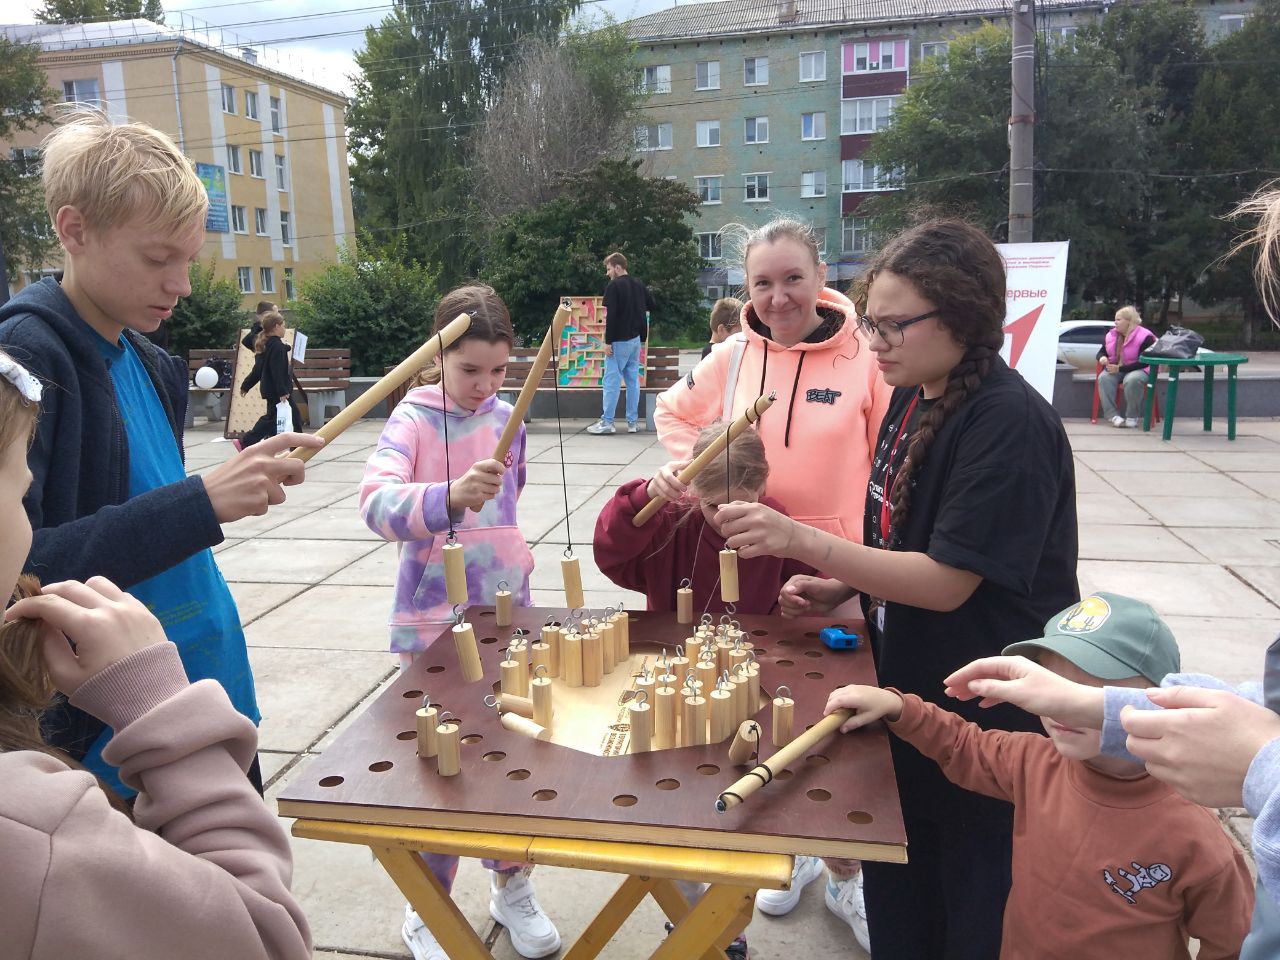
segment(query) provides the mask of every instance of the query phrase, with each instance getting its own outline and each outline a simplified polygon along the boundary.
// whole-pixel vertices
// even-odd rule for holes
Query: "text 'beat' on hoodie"
[[[785,348],[771,339],[748,301],[742,312],[742,332],[716,346],[689,375],[656,398],[655,422],[660,440],[673,459],[688,459],[700,429],[720,419],[735,354],[740,358],[731,404],[734,419],[762,394],[776,393],[774,405],[762,416],[757,427],[771,465],[766,493],[781,503],[786,513],[796,520],[855,542],[862,542],[864,502],[874,445],[892,392],[881,377],[870,348],[857,328],[855,307],[842,293],[824,288],[816,304],[822,323],[806,341]],[[735,342],[745,345],[735,352]]]
[[[386,540],[402,543],[391,620],[391,651],[416,652],[423,650],[452,618],[452,607],[446,596],[442,551],[450,529],[447,489],[450,481],[460,479],[476,462],[492,458],[513,407],[493,395],[472,412],[448,399],[438,385],[412,389],[393,411],[366,466],[359,493],[359,510],[368,527]],[[528,577],[533,568],[533,556],[517,524],[517,502],[526,480],[526,434],[522,424],[505,461],[506,470],[498,495],[476,512],[457,507],[452,510],[453,526],[465,552],[469,604],[492,604],[500,580],[506,580],[516,605],[529,606]]]

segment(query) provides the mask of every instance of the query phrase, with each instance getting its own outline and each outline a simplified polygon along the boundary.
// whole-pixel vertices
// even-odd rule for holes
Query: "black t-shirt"
[[[644,337],[646,330],[646,312],[654,309],[653,297],[642,282],[628,273],[611,280],[605,289],[603,304],[606,309],[605,343],[610,343]]]
[[[1080,599],[1076,573],[1078,549],[1074,470],[1070,445],[1057,413],[1022,377],[997,358],[983,384],[944,422],[914,479],[909,512],[895,549],[925,553],[938,562],[979,574],[984,579],[966,602],[952,612],[936,612],[897,603],[886,604],[882,634],[868,614],[880,683],[914,693],[987,728],[1044,732],[1038,718],[1008,704],[986,709],[944,696],[942,680],[956,669],[979,657],[998,655],[1008,644],[1042,636],[1047,619]],[[904,809],[931,816],[1008,818],[1009,805],[951,786],[934,763],[891,736]],[[864,543],[881,548],[882,488],[900,472],[914,426],[934,401],[917,400],[901,441],[893,442],[918,388],[896,389],[878,438],[866,500]]]

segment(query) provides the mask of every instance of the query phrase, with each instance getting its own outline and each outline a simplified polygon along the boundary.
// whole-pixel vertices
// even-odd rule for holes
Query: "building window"
[[[870,218],[862,217],[847,217],[842,219],[842,250],[846,253],[858,253],[867,252],[874,248],[870,225]]]
[[[826,138],[826,112],[802,113],[802,140],[821,140]]]
[[[748,117],[745,121],[745,144],[760,144],[767,143],[769,139],[768,122],[768,117]]]
[[[641,94],[665,94],[671,92],[671,65],[644,66],[641,71],[640,90]]]
[[[748,86],[761,85],[766,85],[769,79],[768,62],[768,57],[747,57],[744,61],[744,84]]]
[[[745,175],[744,180],[744,200],[748,202],[769,202],[769,173],[756,173]]]
[[[268,212],[265,208],[255,208],[255,231],[258,236],[268,236],[268,222],[267,218]]]
[[[41,149],[37,147],[27,147],[25,148],[12,148],[10,152],[12,161],[17,171],[20,176],[40,176]]]
[[[282,134],[282,107],[280,98],[276,97],[269,97],[269,103],[271,128],[274,133],[278,134]]]
[[[716,60],[697,62],[696,67],[695,90],[715,90],[720,88],[720,61]]]
[[[696,178],[696,186],[700,202],[705,205],[721,203],[722,176],[705,176]]]
[[[642,151],[671,150],[673,145],[673,127],[671,123],[659,123],[636,126],[634,131],[635,141],[635,150]]]
[[[907,42],[902,40],[895,41],[875,41],[856,43],[844,43],[843,48],[843,74],[893,71],[905,71],[907,67]]]
[[[290,213],[286,211],[282,211],[280,215],[280,223],[281,239],[284,246],[290,246],[292,241]]]
[[[260,285],[260,291],[263,293],[273,293],[275,289],[274,284],[274,271],[272,267],[261,267],[259,271]]]
[[[1247,18],[1246,15],[1235,15],[1229,14],[1219,16],[1220,35],[1227,35],[1232,34],[1242,29]]]
[[[722,259],[722,241],[719,233],[699,233],[697,236],[700,256],[708,260],[717,260]]]
[[[801,53],[799,60],[799,76],[800,82],[813,82],[825,80],[825,52],[821,51]]]
[[[286,267],[284,270],[284,291],[287,302],[296,299],[295,292],[294,267]]]
[[[63,82],[64,94],[64,101],[70,103],[90,103],[98,101],[99,97],[98,81],[95,77],[90,79],[70,80]]]
[[[878,97],[842,101],[841,107],[841,135],[872,133],[889,126],[900,97]]]
[[[235,86],[228,84],[222,84],[221,88],[222,106],[223,112],[234,115],[236,112],[236,95]]]
[[[707,285],[704,290],[704,295],[706,299],[713,302],[720,299],[724,296],[723,290],[723,286],[719,285]]]
[[[1079,29],[1077,26],[1065,26],[1054,28],[1048,31],[1050,42],[1055,46],[1070,48],[1074,48],[1076,35]]]
[[[234,233],[248,234],[247,228],[246,207],[233,205],[230,209],[231,211],[231,225]]]
[[[245,91],[244,95],[245,115],[248,119],[259,120],[258,95],[255,91]]]
[[[238,287],[241,294],[249,294],[254,292],[253,285],[252,271],[250,267],[246,266],[239,266],[237,270]]]
[[[825,256],[827,252],[827,227],[814,227],[813,230],[815,241],[820,256]]]
[[[721,145],[720,126],[720,120],[696,121],[696,146],[701,147],[717,147]]]
[[[231,174],[243,174],[240,146],[236,145],[227,145],[226,148],[228,169]]]
[[[846,193],[896,189],[888,184],[888,171],[882,169],[858,159],[842,161],[842,190]]]
[[[825,197],[827,193],[826,186],[826,171],[809,171],[801,174],[801,198],[810,198]]]
[[[926,42],[920,44],[920,57],[921,61],[934,60],[945,60],[948,48],[948,42],[944,41],[939,41],[935,42]]]
[[[287,177],[286,158],[282,155],[275,155],[275,169],[277,186],[279,190],[287,190]]]
[[[263,165],[263,156],[262,151],[251,149],[248,151],[249,159],[249,170],[250,176],[262,179],[264,178]]]

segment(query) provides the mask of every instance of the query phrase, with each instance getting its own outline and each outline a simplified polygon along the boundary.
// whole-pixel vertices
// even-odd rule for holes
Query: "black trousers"
[[[245,433],[241,440],[242,447],[248,447],[276,434],[276,419],[275,404],[268,401],[268,412],[257,421],[252,429]],[[293,431],[301,432],[301,419],[299,411],[291,397],[289,401],[292,414]]]
[[[874,960],[997,960],[1000,953],[1003,913],[1011,881],[1012,830],[987,822],[963,823],[908,816],[904,810],[909,860],[907,865],[864,862],[866,908]]]

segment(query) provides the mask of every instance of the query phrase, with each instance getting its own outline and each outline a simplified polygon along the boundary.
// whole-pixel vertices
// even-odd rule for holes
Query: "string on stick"
[[[825,717],[804,734],[780,749],[767,760],[759,764],[721,793],[715,803],[716,811],[723,813],[740,804],[753,793],[769,783],[793,761],[835,733],[846,720],[853,715],[853,710],[841,709]]]

